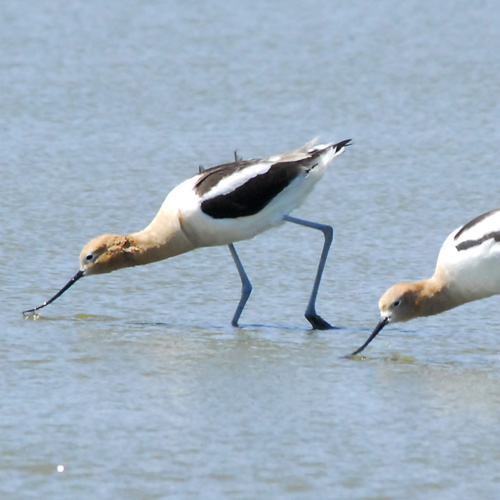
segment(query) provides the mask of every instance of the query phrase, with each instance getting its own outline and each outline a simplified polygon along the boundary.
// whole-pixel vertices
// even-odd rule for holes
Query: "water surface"
[[[12,0],[1,4],[1,215],[0,274],[3,341],[0,346],[0,490],[2,498],[285,498],[414,499],[497,498],[500,485],[498,422],[500,403],[497,297],[405,325],[387,327],[358,362],[341,358],[363,342],[378,321],[377,300],[392,282],[431,276],[440,246],[449,232],[479,214],[498,206],[499,80],[499,11],[495,2],[430,4],[419,2],[258,2],[234,4],[218,1],[192,3],[126,0],[102,5],[94,1],[26,3]],[[335,163],[296,216],[334,225],[335,240],[318,299],[318,312],[340,329],[313,333],[303,316],[322,243],[322,234],[289,224],[237,246],[255,288],[237,330],[229,325],[239,296],[238,277],[227,248],[204,249],[143,268],[83,279],[34,321],[24,320],[20,312],[49,298],[77,271],[80,248],[98,233],[137,231],[150,221],[170,188],[204,167],[231,160],[235,149],[246,159],[296,148],[317,135],[324,141],[353,138],[353,145]]]

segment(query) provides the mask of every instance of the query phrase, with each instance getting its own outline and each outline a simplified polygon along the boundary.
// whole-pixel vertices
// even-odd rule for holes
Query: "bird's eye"
[[[94,260],[94,254],[91,253],[86,255],[85,260],[88,262],[90,262]]]
[[[401,300],[397,299],[399,300],[397,300],[394,302],[393,303],[393,307],[399,307],[401,303]]]

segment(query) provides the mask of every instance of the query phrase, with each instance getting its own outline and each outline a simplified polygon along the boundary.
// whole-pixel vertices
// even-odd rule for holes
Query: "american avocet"
[[[50,299],[39,306],[23,312],[26,314],[33,313],[54,301],[77,281],[84,276],[107,273],[118,269],[160,261],[202,247],[228,245],[242,283],[241,297],[231,323],[236,326],[251,292],[252,287],[234,246],[234,242],[249,239],[260,233],[285,221],[320,230],[324,235],[325,240],[310,298],[305,315],[315,329],[326,329],[332,327],[316,313],[315,303],[322,274],[333,236],[333,227],[296,218],[288,215],[301,204],[322,176],[333,158],[343,153],[350,140],[338,142],[315,146],[313,140],[297,150],[263,159],[240,160],[235,153],[235,161],[208,169],[200,168],[200,173],[178,185],[169,193],[152,222],[142,231],[126,235],[104,234],[90,241],[83,249],[80,255],[80,269],[66,285]]]
[[[489,297],[500,293],[500,208],[479,216],[451,233],[445,241],[439,253],[434,275],[430,278],[415,282],[403,282],[394,285],[383,294],[379,302],[381,319],[366,342],[350,355],[359,354],[388,323],[403,322],[418,317],[435,315],[465,303]]]

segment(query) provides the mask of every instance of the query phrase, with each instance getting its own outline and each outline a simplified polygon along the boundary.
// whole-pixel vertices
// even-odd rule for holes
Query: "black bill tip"
[[[22,314],[26,316],[33,314],[40,309],[48,305],[54,301],[60,296],[68,289],[77,281],[84,276],[84,271],[81,270],[76,273],[66,285],[50,299],[42,304],[34,308],[23,311]]]
[[[390,319],[389,317],[383,317],[379,322],[367,340],[364,344],[349,355],[348,357],[356,356],[362,352],[371,342],[384,327],[389,323]]]

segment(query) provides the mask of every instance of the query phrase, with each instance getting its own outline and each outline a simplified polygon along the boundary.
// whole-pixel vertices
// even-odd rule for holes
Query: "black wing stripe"
[[[467,250],[468,249],[480,245],[486,241],[492,239],[496,242],[500,242],[500,230],[495,232],[491,232],[476,240],[467,240],[460,243],[456,246],[457,251]]]
[[[497,209],[490,211],[479,216],[475,218],[463,226],[457,233],[454,238],[456,240],[465,232],[481,222],[485,219],[487,218],[494,213],[498,211],[498,209]]]
[[[260,162],[260,160],[239,160],[241,161],[221,165],[205,169],[202,176],[198,180],[194,186],[196,194],[201,197],[210,191],[214,187],[219,184],[219,182],[225,178],[237,173]]]
[[[259,212],[267,205],[299,175],[305,171],[299,162],[284,162],[275,164],[265,173],[253,177],[233,191],[226,194],[204,200],[201,204],[201,208],[204,213],[215,219],[234,218],[253,215]]]

